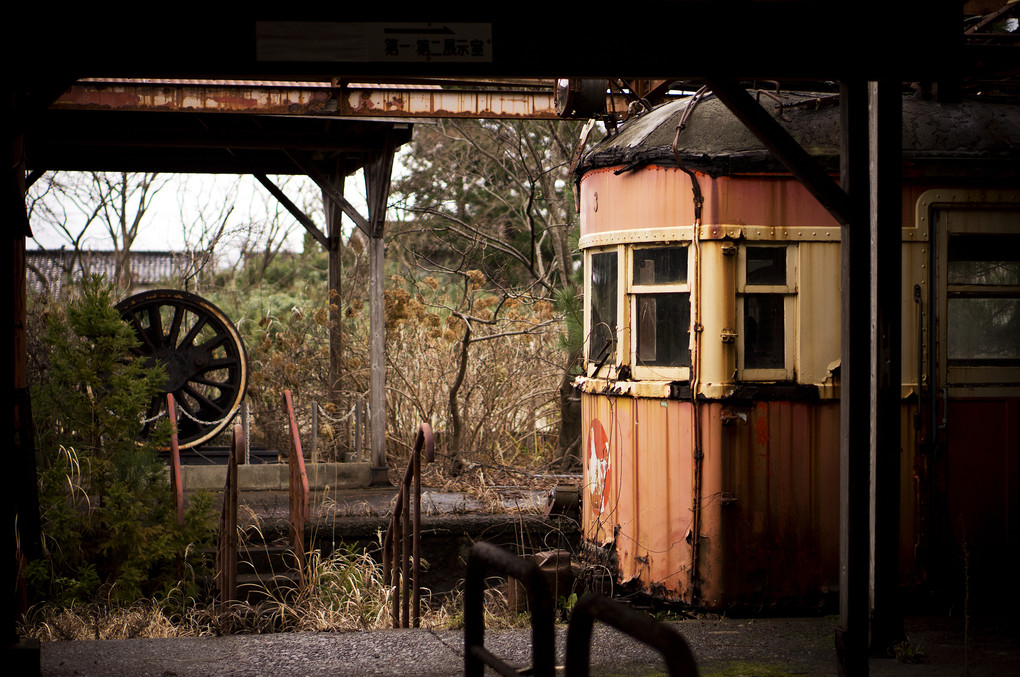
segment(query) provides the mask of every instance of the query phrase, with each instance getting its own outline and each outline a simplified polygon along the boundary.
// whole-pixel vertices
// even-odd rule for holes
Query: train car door
[[[928,326],[935,341],[934,360],[929,360],[929,426],[934,444],[928,446],[931,454],[928,573],[934,586],[950,593],[954,605],[968,599],[973,608],[1004,603],[1009,595],[1016,597],[1014,553],[1020,552],[1020,472],[1020,434],[1017,427],[1020,416],[1020,204],[976,202],[934,203],[930,212],[933,242],[930,248],[934,283],[929,286],[934,313]]]

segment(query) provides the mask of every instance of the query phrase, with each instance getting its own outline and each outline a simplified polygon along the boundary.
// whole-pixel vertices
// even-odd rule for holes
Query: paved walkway
[[[463,634],[457,631],[392,630],[344,633],[304,633],[176,639],[55,642],[41,645],[42,675],[57,677],[173,675],[215,676],[248,675],[296,676],[389,675],[453,676],[463,674]],[[702,675],[768,677],[783,675],[837,675],[833,635],[837,622],[831,618],[774,618],[770,619],[695,619],[672,624],[688,639]],[[905,676],[963,675],[980,676],[1020,675],[1020,643],[1017,625],[972,620],[970,641],[964,644],[963,619],[919,618],[908,620],[907,630],[917,663],[903,663],[890,658],[871,659],[871,674]],[[592,639],[592,675],[664,675],[664,666],[656,653],[608,627],[598,625]],[[524,666],[530,659],[530,630],[487,631],[486,647],[509,662]],[[559,664],[563,665],[564,630],[558,629]]]

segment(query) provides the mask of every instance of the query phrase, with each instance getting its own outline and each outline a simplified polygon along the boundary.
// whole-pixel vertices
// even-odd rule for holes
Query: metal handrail
[[[221,607],[225,609],[238,598],[237,587],[238,535],[237,529],[238,501],[237,467],[243,457],[246,439],[242,424],[234,424],[233,435],[230,455],[228,461],[220,523],[219,545],[217,559],[217,580]]]
[[[421,507],[421,451],[425,450],[425,463],[431,463],[434,459],[434,437],[431,427],[423,422],[419,427],[412,452],[398,493],[393,512],[383,543],[383,565],[384,585],[393,585],[392,615],[394,627],[409,627],[409,620],[417,629],[420,625],[420,584],[421,556],[420,547],[421,525],[420,521]],[[413,480],[414,486],[413,526],[411,522],[411,510],[407,508],[410,498],[410,488]],[[413,618],[410,610],[413,578]],[[409,562],[409,538],[412,552]]]
[[[299,579],[299,584],[303,589],[305,580],[304,576],[305,548],[304,539],[306,526],[309,516],[309,486],[299,432],[290,391],[286,390],[283,395],[283,404],[289,423],[290,448],[288,461],[289,467],[290,523],[294,545],[294,553]]]
[[[590,593],[577,602],[572,612],[567,631],[566,662],[566,677],[587,677],[589,673],[590,649],[591,636],[595,620],[600,620],[658,650],[664,658],[668,673],[673,677],[697,677],[698,671],[695,659],[686,641],[680,633],[646,615],[635,611],[617,602],[596,594]]]
[[[480,542],[471,547],[467,565],[464,599],[464,643],[465,677],[483,677],[486,665],[502,675],[520,675],[518,671],[484,648],[484,600],[485,580],[490,572],[517,579],[524,585],[528,595],[532,633],[532,670],[528,673],[538,677],[553,677],[555,669],[554,605],[548,581],[537,563],[513,555],[491,544]]]
[[[177,427],[177,408],[173,394],[167,393],[167,410],[171,424],[170,453],[171,451],[170,480],[173,493],[173,502],[178,526],[182,526],[184,522],[184,505],[182,472]]]

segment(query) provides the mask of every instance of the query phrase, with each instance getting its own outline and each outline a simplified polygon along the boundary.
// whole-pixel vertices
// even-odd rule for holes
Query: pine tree
[[[110,289],[96,278],[84,285],[80,297],[49,319],[44,343],[46,370],[33,393],[39,448],[40,507],[44,546],[44,560],[31,563],[26,574],[35,594],[61,604],[100,596],[129,602],[155,593],[160,586],[173,583],[178,552],[203,529],[204,518],[193,510],[185,530],[177,528],[165,465],[160,462],[156,445],[167,440],[168,429],[144,442],[137,441],[143,415],[167,378],[162,368],[150,366],[130,353],[138,340],[113,307]]]

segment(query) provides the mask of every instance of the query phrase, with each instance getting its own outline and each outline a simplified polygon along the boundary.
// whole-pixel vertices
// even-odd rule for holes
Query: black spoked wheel
[[[152,402],[148,418],[153,419],[166,408],[166,393],[172,393],[178,406],[178,441],[181,448],[195,447],[211,439],[226,427],[237,413],[244,396],[248,377],[246,353],[239,333],[222,311],[198,295],[176,290],[154,290],[130,296],[115,307],[134,330],[141,343],[136,352],[165,367],[168,379],[161,396]],[[148,436],[152,423],[146,423],[141,436]]]

